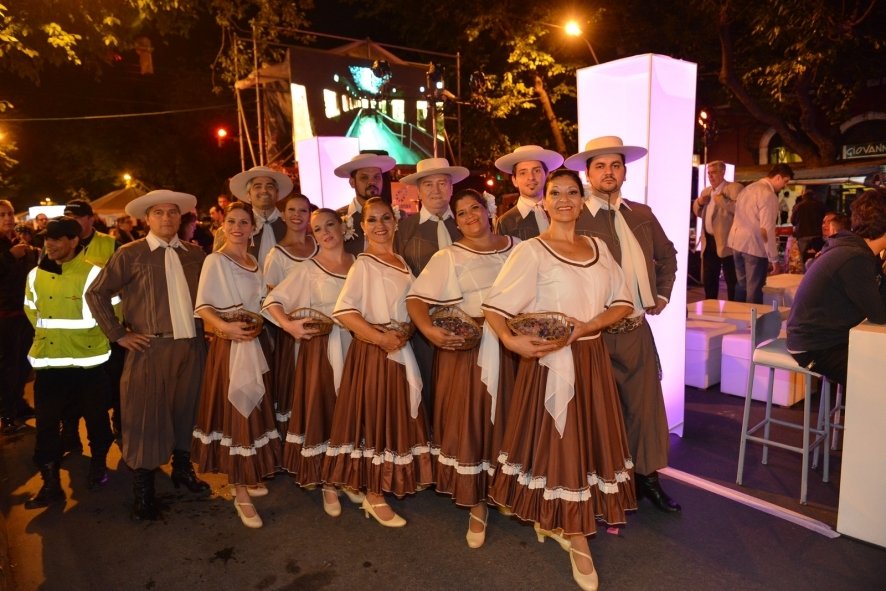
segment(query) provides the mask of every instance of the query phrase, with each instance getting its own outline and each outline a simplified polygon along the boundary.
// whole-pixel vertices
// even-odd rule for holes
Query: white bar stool
[[[830,425],[830,382],[820,374],[800,366],[787,350],[785,338],[778,338],[782,320],[778,311],[768,312],[758,317],[756,307],[751,315],[751,360],[745,402],[737,471],[737,484],[742,485],[746,448],[748,441],[763,444],[762,464],[768,464],[768,447],[772,446],[802,454],[800,504],[806,504],[810,450],[815,452],[813,468],[817,467],[818,445],[823,447],[823,482],[829,482],[829,455],[827,447],[828,433]],[[804,375],[805,393],[803,403],[803,424],[799,424],[771,417],[775,369],[781,369]],[[754,373],[756,364],[769,368],[768,388],[764,419],[754,426],[749,428]],[[772,424],[802,430],[802,447],[771,439],[770,428]],[[812,378],[820,378],[822,384],[819,417],[827,419],[819,421],[816,427],[810,426]],[[753,435],[762,428],[764,436]],[[812,434],[815,439],[810,443]]]

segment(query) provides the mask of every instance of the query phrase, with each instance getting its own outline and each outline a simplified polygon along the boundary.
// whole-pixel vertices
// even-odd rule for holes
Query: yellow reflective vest
[[[103,268],[114,253],[116,248],[116,239],[109,235],[101,232],[95,231],[89,243],[84,249],[85,258],[90,263],[101,268]]]
[[[61,264],[62,274],[55,274],[37,267],[31,270],[26,281],[24,309],[35,330],[34,340],[28,355],[29,362],[36,370],[66,367],[94,367],[106,361],[110,355],[109,342],[91,314],[84,297],[85,291],[100,273],[100,268],[87,260],[85,251],[81,251],[71,260]]]

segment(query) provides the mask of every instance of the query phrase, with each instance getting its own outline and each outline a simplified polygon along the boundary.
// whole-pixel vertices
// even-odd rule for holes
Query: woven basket
[[[506,321],[510,330],[516,334],[536,337],[561,346],[565,345],[572,332],[573,327],[564,314],[556,312],[522,313]]]
[[[400,333],[407,339],[411,338],[414,332],[414,325],[410,322],[399,322],[393,320],[385,324],[372,324],[370,325],[382,331],[395,331]],[[361,338],[355,334],[355,337],[366,342],[371,342]]]
[[[482,334],[482,329],[474,319],[457,306],[445,306],[437,309],[430,316],[433,325],[448,331],[456,335],[464,338],[464,342],[462,346],[452,348],[458,350],[469,350],[478,346],[480,342]]]
[[[312,321],[304,323],[305,329],[317,331],[315,336],[327,335],[331,332],[334,322],[332,319],[316,309],[315,308],[298,308],[289,313],[289,318],[295,320],[306,318],[310,318]]]
[[[256,336],[261,332],[264,322],[264,318],[260,315],[244,309],[237,309],[232,311],[216,311],[217,315],[225,322],[244,322],[253,325],[252,336]],[[215,329],[211,332],[220,338],[229,339],[231,338],[219,330]]]

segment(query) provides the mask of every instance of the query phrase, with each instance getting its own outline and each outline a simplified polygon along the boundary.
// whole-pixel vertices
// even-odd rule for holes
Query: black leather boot
[[[25,508],[30,509],[43,508],[57,502],[64,502],[66,497],[64,492],[61,487],[59,474],[60,466],[59,462],[51,462],[40,467],[40,472],[44,482],[38,493],[32,498],[25,502]]]
[[[106,458],[107,452],[103,453],[94,453],[91,460],[88,475],[88,486],[90,490],[94,490],[106,484],[109,480],[109,476],[106,464]]]
[[[174,450],[173,454],[171,479],[176,489],[183,485],[190,491],[196,493],[203,493],[210,490],[210,485],[197,477],[190,459],[190,452],[179,450]]]
[[[681,511],[681,506],[666,493],[662,489],[657,472],[653,472],[648,475],[635,474],[637,498],[639,499],[644,497],[648,499],[658,508],[663,511],[672,513]]]
[[[131,516],[133,520],[140,521],[147,520],[154,521],[162,518],[162,514],[156,502],[154,484],[154,470],[144,469],[136,469],[134,472],[133,489],[134,497],[134,502]]]

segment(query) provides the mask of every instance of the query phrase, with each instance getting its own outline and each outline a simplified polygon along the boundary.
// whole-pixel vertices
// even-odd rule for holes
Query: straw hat
[[[554,170],[560,167],[564,162],[564,158],[558,153],[550,150],[544,149],[536,145],[528,145],[518,147],[511,153],[501,157],[495,161],[496,168],[505,173],[509,174],[513,174],[514,168],[518,163],[528,161],[540,161],[545,165],[548,171]]]
[[[422,178],[433,175],[442,174],[449,175],[453,184],[463,180],[468,177],[470,173],[467,168],[459,166],[450,166],[448,160],[444,158],[428,158],[418,162],[416,172],[400,179],[404,184],[417,185]]]
[[[278,201],[290,194],[293,188],[293,182],[287,174],[264,166],[256,166],[248,170],[240,173],[230,178],[229,185],[232,194],[243,202],[251,203],[251,199],[248,194],[247,186],[250,181],[259,177],[265,177],[273,179],[276,183],[278,191]]]
[[[145,218],[148,210],[155,205],[164,204],[172,204],[177,205],[181,213],[183,213],[194,210],[197,204],[197,200],[195,196],[190,194],[161,189],[152,191],[134,199],[127,204],[124,211],[129,215],[136,218]]]
[[[594,157],[606,154],[623,154],[625,163],[631,162],[641,158],[647,154],[646,148],[635,146],[624,146],[621,138],[617,136],[602,136],[588,141],[585,147],[585,150],[567,158],[565,162],[565,167],[572,170],[582,172],[586,170],[588,161]]]
[[[379,168],[383,173],[391,170],[396,166],[396,162],[392,157],[388,156],[369,153],[362,153],[353,157],[350,161],[335,168],[334,171],[335,176],[342,178],[350,178],[352,172],[364,168]]]

